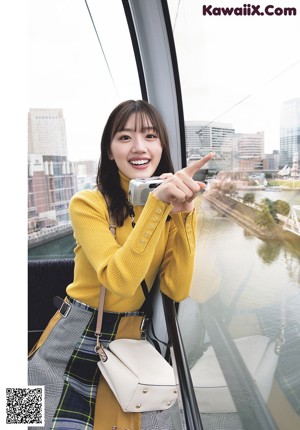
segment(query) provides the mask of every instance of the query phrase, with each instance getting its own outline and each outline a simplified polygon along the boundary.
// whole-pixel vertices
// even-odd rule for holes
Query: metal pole
[[[178,323],[177,315],[174,302],[166,296],[162,294],[163,300],[164,310],[169,339],[172,347],[176,364],[175,367],[177,371],[183,409],[186,422],[187,430],[203,430],[203,428],[197,402],[189,369]]]

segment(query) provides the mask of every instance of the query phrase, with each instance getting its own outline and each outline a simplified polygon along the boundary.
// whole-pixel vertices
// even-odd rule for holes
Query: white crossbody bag
[[[177,401],[177,387],[175,383],[174,371],[170,365],[148,340],[121,339],[117,339],[109,343],[108,348],[104,348],[100,341],[101,329],[106,289],[102,285],[99,302],[98,317],[96,330],[97,344],[94,350],[99,353],[100,360],[98,363],[99,368],[118,401],[122,409],[126,412],[140,412],[160,410],[164,410],[169,408]]]

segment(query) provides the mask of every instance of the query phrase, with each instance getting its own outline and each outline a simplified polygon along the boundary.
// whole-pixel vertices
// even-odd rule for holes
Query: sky
[[[63,108],[66,124],[68,151],[70,160],[87,159],[98,159],[101,135],[104,124],[111,110],[121,101],[131,98],[141,98],[134,58],[126,25],[121,1],[100,2],[96,0],[87,1],[101,41],[102,51],[84,0],[29,0],[29,83],[28,108]]]
[[[254,133],[265,130],[265,153],[279,148],[280,110],[282,101],[300,96],[300,53],[296,41],[300,39],[300,15],[294,16],[235,17],[203,16],[202,10],[203,2],[199,0],[170,0],[169,7],[177,53],[182,90],[185,120],[216,121],[231,123],[237,132]],[[28,108],[43,107],[62,108],[66,122],[68,150],[70,160],[98,159],[101,133],[108,115],[115,105],[126,98],[141,98],[135,64],[121,1],[100,2],[96,0],[89,0],[88,4],[101,42],[100,46],[84,0],[29,0],[29,30],[28,34],[29,60]],[[242,6],[243,2],[236,0],[216,0],[215,6]],[[275,0],[275,6],[283,8],[287,2]],[[297,0],[290,0],[288,6],[297,6]]]
[[[186,119],[198,119],[199,116],[208,121],[215,120],[232,123],[237,132],[250,132],[265,131],[265,152],[279,148],[279,135],[280,109],[282,101],[300,96],[300,53],[297,42],[300,38],[300,16],[232,16],[228,17],[214,16],[203,16],[201,12],[203,3],[219,6],[239,6],[250,3],[233,0],[221,0],[213,2],[185,0],[180,3],[174,34],[178,54]],[[275,1],[274,5],[281,8],[288,5],[285,1]],[[289,6],[299,6],[299,1],[288,1]],[[263,5],[268,3],[262,2],[254,2]]]

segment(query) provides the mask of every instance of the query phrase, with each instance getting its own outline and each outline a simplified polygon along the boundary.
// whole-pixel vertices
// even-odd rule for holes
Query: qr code
[[[44,386],[31,386],[33,387],[21,388],[6,388],[6,424],[25,424],[35,426],[44,426]]]

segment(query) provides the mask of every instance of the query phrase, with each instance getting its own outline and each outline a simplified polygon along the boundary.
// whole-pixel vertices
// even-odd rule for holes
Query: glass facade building
[[[293,161],[295,154],[298,154],[298,163],[299,165],[300,149],[300,98],[296,98],[285,101],[282,105],[281,109],[280,128],[280,167],[288,166],[292,168]]]

